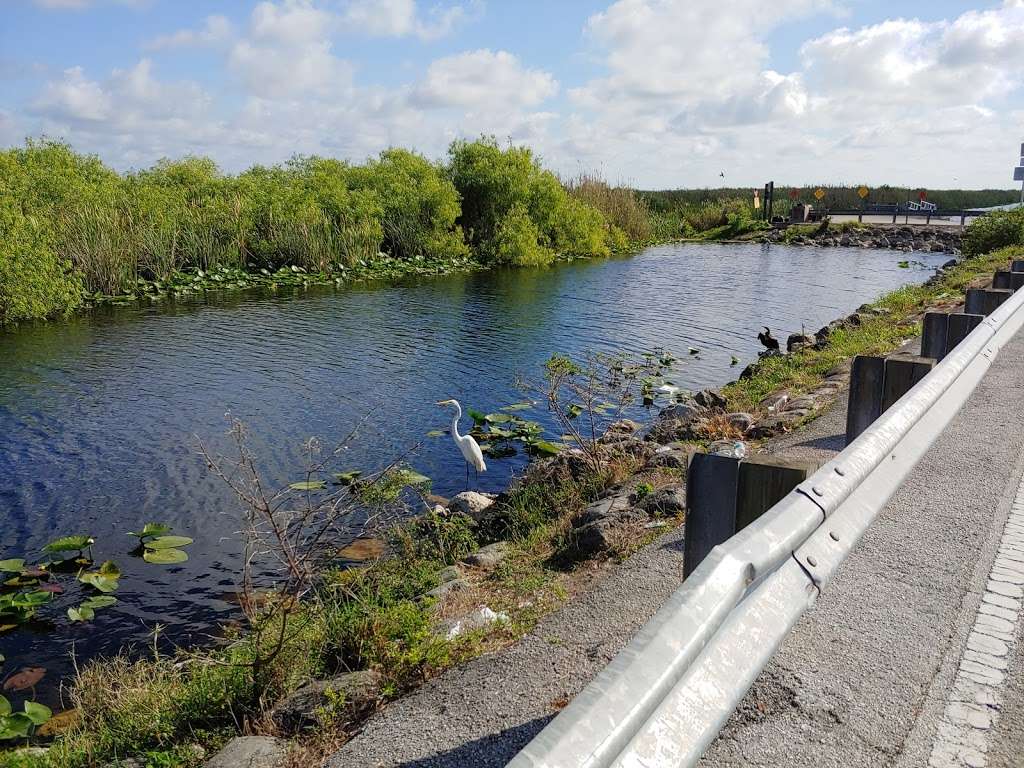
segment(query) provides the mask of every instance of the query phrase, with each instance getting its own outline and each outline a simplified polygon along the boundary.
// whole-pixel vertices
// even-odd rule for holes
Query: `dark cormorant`
[[[772,337],[770,329],[766,326],[764,326],[764,332],[758,334],[758,340],[764,345],[766,349],[777,351],[780,349],[778,340]]]

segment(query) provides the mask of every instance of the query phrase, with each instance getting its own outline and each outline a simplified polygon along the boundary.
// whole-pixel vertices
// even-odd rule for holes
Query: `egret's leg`
[[[466,490],[469,490],[469,465],[467,462],[466,467]]]

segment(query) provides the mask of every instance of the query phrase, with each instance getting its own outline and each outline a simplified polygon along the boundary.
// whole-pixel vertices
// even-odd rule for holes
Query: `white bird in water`
[[[486,471],[486,466],[480,446],[471,435],[460,435],[458,428],[458,422],[462,414],[462,409],[457,400],[450,399],[437,402],[437,406],[454,406],[455,414],[452,420],[451,433],[453,440],[461,452],[467,464],[467,478],[466,485],[469,486],[469,467],[473,466],[477,472]]]

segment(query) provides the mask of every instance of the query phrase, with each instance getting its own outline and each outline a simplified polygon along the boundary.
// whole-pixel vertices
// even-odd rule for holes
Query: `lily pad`
[[[111,606],[118,602],[117,598],[110,595],[98,595],[87,598],[82,604],[82,608],[89,608],[94,610]]]
[[[146,542],[144,547],[149,550],[176,549],[193,543],[193,539],[185,536],[161,536]]]
[[[506,406],[502,407],[501,410],[511,412],[529,409],[534,406],[532,402],[519,402]]]
[[[34,725],[38,726],[48,721],[52,715],[52,711],[44,705],[33,701],[26,701],[24,704],[24,711],[26,716],[31,720]]]
[[[171,526],[161,523],[152,523],[146,523],[141,532],[128,532],[128,534],[142,539],[160,536],[168,533],[172,530]]]
[[[556,455],[561,451],[561,446],[550,442],[541,440],[530,444],[530,448],[532,452],[542,455],[551,456]]]
[[[443,430],[432,430],[427,432],[425,436],[433,438],[444,436],[446,432]]]
[[[97,572],[88,572],[79,575],[79,581],[83,583],[91,586],[101,592],[106,593],[116,591],[119,585],[117,576],[112,576]]]
[[[111,560],[107,560],[102,563],[98,570],[100,574],[114,579],[118,578],[121,574],[120,570],[116,564]]]
[[[94,540],[92,537],[83,535],[75,535],[61,538],[51,542],[43,548],[43,552],[54,553],[76,551],[80,551],[93,544]]]
[[[91,620],[94,618],[94,610],[84,605],[77,608],[67,608],[67,615],[72,622],[83,622]]]
[[[314,480],[312,481],[304,481],[292,483],[288,486],[291,490],[300,491],[307,491],[322,490],[326,488],[326,482],[322,480]]]
[[[12,710],[9,700],[4,696],[0,695],[0,716],[5,716],[10,714]]]
[[[492,413],[484,415],[485,420],[491,424],[499,424],[509,422],[514,418],[510,415],[505,413]]]
[[[183,562],[188,560],[188,554],[182,550],[171,548],[166,549],[147,549],[143,555],[144,560],[150,563],[157,564],[171,564]]]
[[[13,559],[0,560],[0,572],[11,573],[21,573],[25,564],[25,559],[15,558]]]
[[[23,713],[17,713],[6,716],[0,717],[0,740],[8,740],[28,737],[33,724],[30,718]]]

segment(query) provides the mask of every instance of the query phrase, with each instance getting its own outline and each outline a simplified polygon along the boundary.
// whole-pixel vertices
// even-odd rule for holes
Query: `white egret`
[[[469,486],[469,467],[473,466],[477,472],[486,471],[486,466],[480,446],[471,435],[460,435],[458,429],[458,422],[462,414],[462,410],[460,404],[454,398],[436,403],[440,406],[454,406],[455,412],[451,426],[451,433],[453,440],[461,452],[467,464],[467,478],[466,485]]]

